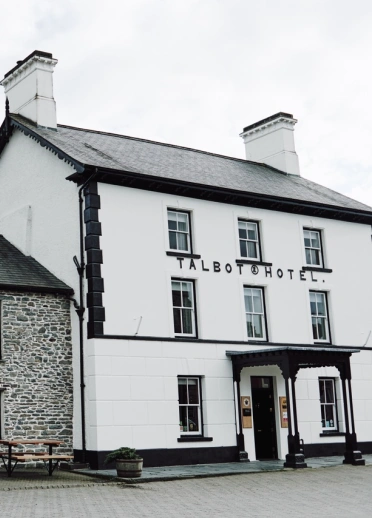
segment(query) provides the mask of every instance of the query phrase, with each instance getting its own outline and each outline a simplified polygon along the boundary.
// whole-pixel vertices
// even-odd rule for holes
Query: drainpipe
[[[79,342],[80,364],[80,387],[81,409],[82,445],[82,463],[86,463],[86,437],[85,414],[85,394],[84,371],[84,327],[83,327],[85,308],[84,301],[84,277],[85,267],[84,244],[84,232],[83,209],[83,205],[84,201],[82,193],[95,174],[94,172],[83,184],[78,191],[79,205],[79,216],[80,238],[80,264],[76,256],[72,257],[77,269],[79,277],[79,304],[74,301],[75,309],[79,319]]]

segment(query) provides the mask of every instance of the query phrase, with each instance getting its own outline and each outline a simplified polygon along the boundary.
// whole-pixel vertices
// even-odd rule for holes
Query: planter
[[[116,468],[118,477],[130,478],[141,477],[143,464],[143,458],[137,459],[116,459]]]

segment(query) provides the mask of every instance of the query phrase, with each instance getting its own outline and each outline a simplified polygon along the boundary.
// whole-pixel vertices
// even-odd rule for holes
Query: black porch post
[[[237,402],[236,402],[238,414],[237,431],[237,443],[239,451],[239,461],[249,461],[248,454],[245,450],[245,444],[243,431],[242,426],[241,398],[240,391],[240,383],[241,375],[240,377],[241,369],[238,365],[233,368],[233,382],[236,383],[236,390]],[[234,391],[234,398],[235,396],[235,389]]]
[[[286,460],[283,467],[300,468],[306,468],[307,466],[304,456],[302,449],[301,451],[298,429],[297,410],[296,404],[295,387],[296,374],[297,370],[296,365],[294,365],[290,357],[288,360],[288,367],[283,374],[285,381],[286,396],[287,400],[288,424],[288,453],[286,456]],[[289,378],[291,381],[291,396],[289,389]],[[293,425],[292,422],[291,408],[293,408]],[[294,427],[294,433],[292,432]]]
[[[350,357],[344,363],[344,367],[343,372],[341,372],[342,387],[344,403],[344,407],[346,430],[345,443],[346,441],[346,446],[343,464],[361,465],[365,465],[365,459],[362,458],[362,453],[358,450],[357,439],[355,428],[353,406],[351,384],[351,378]],[[349,402],[351,426],[351,430],[350,432],[348,409],[347,398]],[[346,389],[346,383],[348,383],[348,392]]]

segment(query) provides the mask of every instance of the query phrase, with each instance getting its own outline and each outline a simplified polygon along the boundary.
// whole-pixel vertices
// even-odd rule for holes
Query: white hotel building
[[[143,455],[145,466],[217,462],[251,459],[282,459],[287,466],[305,467],[307,456],[344,454],[346,463],[363,464],[362,453],[372,453],[372,327],[371,208],[301,177],[293,137],[295,118],[282,112],[243,129],[247,160],[243,160],[162,143],[57,124],[51,76],[57,61],[48,53],[35,51],[4,76],[2,83],[9,103],[0,135],[0,233],[26,255],[30,255],[75,291],[75,307],[71,301],[71,320],[74,357],[74,455],[99,469],[107,452],[121,446],[135,447]]]

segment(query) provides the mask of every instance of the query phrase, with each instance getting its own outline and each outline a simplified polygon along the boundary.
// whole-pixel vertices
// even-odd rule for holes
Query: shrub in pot
[[[118,477],[128,477],[126,478],[140,477],[142,473],[143,460],[136,452],[135,448],[122,447],[118,449],[113,451],[106,456],[104,463],[107,464],[111,462],[116,462],[116,467]]]

